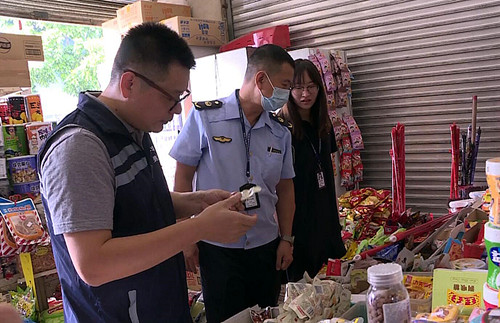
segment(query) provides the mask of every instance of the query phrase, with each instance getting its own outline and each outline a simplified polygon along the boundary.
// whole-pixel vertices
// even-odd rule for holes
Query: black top
[[[341,229],[336,202],[333,168],[330,155],[337,150],[333,130],[319,141],[317,130],[307,121],[302,121],[303,133],[303,140],[292,136],[292,144],[294,148],[294,168],[296,176],[294,180],[296,209],[293,224],[293,234],[295,238],[295,242],[293,255],[294,259],[287,272],[289,281],[296,281],[302,278],[305,270],[313,278],[323,265],[327,263],[328,258],[340,258],[346,253],[341,237]],[[314,150],[318,154],[326,185],[323,189],[319,189],[317,175],[319,167]]]

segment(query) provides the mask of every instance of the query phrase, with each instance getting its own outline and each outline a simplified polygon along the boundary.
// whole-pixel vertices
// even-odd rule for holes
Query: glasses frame
[[[316,84],[312,84],[307,86],[297,87],[293,86],[291,89],[291,93],[292,92],[300,93],[302,95],[306,89],[307,91],[307,92],[312,94],[313,93],[319,92],[319,86]],[[315,90],[312,91],[308,89],[310,87]],[[302,88],[301,90],[299,89]]]
[[[170,94],[164,89],[158,85],[153,81],[147,77],[137,72],[130,69],[125,69],[124,72],[130,72],[142,80],[151,87],[155,89],[164,95],[170,100],[174,102],[173,106],[168,110],[171,111],[182,101],[188,97],[191,93],[188,89],[185,90],[185,94],[181,97],[177,99],[173,96]]]

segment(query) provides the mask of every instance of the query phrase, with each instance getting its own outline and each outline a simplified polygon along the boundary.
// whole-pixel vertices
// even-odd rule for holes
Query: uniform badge
[[[212,101],[201,101],[195,102],[193,103],[195,108],[195,109],[200,110],[213,109],[222,107],[222,102],[218,100],[214,100]]]
[[[230,138],[223,136],[213,136],[212,139],[217,142],[224,143],[228,143],[232,141],[232,138]]]
[[[293,127],[292,124],[280,116],[272,112],[269,112],[269,114],[270,118],[277,122],[283,126],[288,128],[290,129]]]

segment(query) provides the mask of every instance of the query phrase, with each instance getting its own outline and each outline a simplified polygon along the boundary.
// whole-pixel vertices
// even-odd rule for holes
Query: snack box
[[[462,305],[464,308],[462,314],[469,314],[474,307],[479,307],[484,308],[483,295],[483,287],[487,277],[487,270],[461,270],[439,269],[435,269],[433,276],[432,308],[449,305]]]

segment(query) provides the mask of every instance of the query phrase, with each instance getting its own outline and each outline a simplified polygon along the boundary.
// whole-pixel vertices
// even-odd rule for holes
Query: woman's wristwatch
[[[281,240],[288,242],[293,248],[294,244],[294,240],[295,238],[294,236],[286,235],[282,235],[280,236]]]

